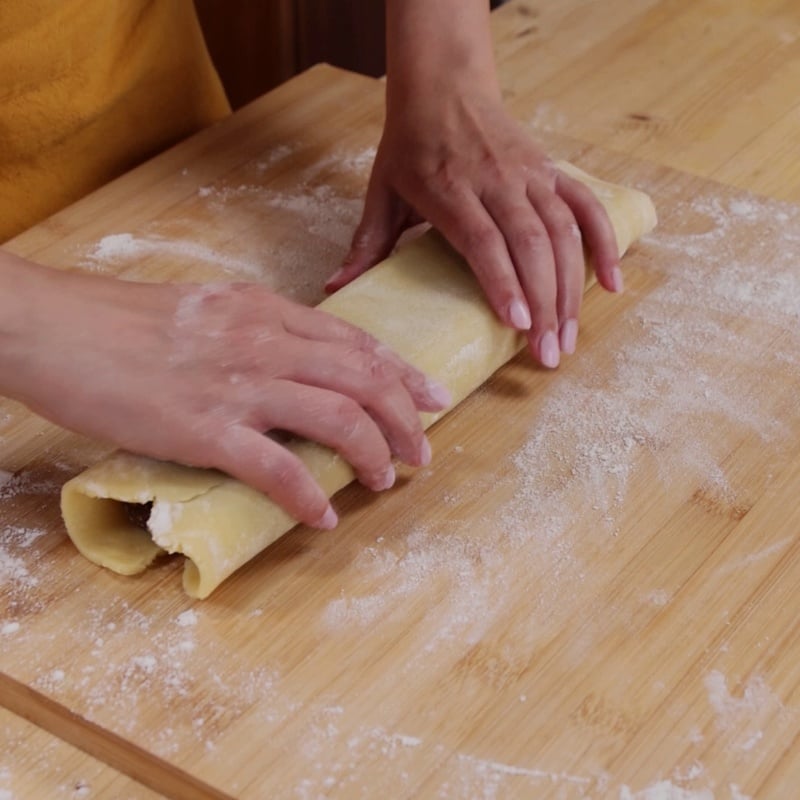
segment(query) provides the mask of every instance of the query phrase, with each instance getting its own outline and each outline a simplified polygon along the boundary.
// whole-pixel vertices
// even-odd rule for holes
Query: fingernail
[[[332,275],[328,279],[325,285],[326,289],[327,288],[335,284],[343,278],[345,274],[345,268],[341,267]]]
[[[529,330],[532,323],[529,310],[525,303],[518,299],[514,299],[509,305],[508,314],[509,319],[514,328],[521,330]]]
[[[335,528],[338,523],[338,517],[332,506],[329,505],[325,513],[319,522],[317,527],[318,527],[324,530],[331,530]]]
[[[574,319],[567,319],[563,324],[560,333],[560,346],[562,351],[568,354],[572,354],[575,352],[578,332],[578,322]]]
[[[623,290],[624,286],[622,273],[620,267],[613,267],[611,274],[611,282],[614,292],[621,293]]]
[[[394,485],[396,478],[396,472],[393,465],[390,464],[384,475],[382,480],[375,487],[376,492],[390,489]]]
[[[560,359],[560,350],[557,335],[552,331],[547,331],[542,337],[540,345],[540,359],[543,365],[550,368],[555,368],[559,365]]]
[[[440,383],[429,378],[426,382],[426,391],[430,399],[435,403],[443,408],[450,406],[452,403],[452,397],[448,389]]]
[[[424,438],[420,450],[420,457],[421,465],[425,466],[429,465],[432,459],[432,451],[430,443],[426,436]]]

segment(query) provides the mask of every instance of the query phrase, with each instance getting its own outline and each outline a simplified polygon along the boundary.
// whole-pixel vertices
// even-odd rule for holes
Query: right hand
[[[273,430],[286,431],[328,445],[352,465],[361,483],[377,491],[394,484],[393,454],[410,465],[424,465],[430,461],[430,447],[422,428],[418,411],[439,411],[450,402],[447,390],[426,377],[361,330],[319,310],[303,307],[254,284],[146,284],[46,269],[11,258],[26,280],[14,282],[21,310],[2,331],[2,393],[18,399],[43,416],[67,428],[140,454],[195,466],[217,468],[267,494],[297,520],[320,528],[333,528],[338,520],[329,500],[303,463],[278,441],[262,434]],[[4,257],[0,277],[6,278]]]

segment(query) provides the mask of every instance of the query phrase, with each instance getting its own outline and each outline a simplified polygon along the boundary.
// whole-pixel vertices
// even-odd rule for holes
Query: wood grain
[[[782,361],[757,358],[778,336],[795,343],[791,329],[763,326],[759,306],[732,317],[719,311],[724,337],[696,342],[684,371],[714,377],[707,409],[682,408],[699,386],[672,370],[674,402],[642,395],[636,408],[617,407],[635,422],[618,428],[601,404],[594,412],[622,441],[558,410],[586,392],[599,403],[622,391],[620,358],[649,357],[636,370],[658,382],[657,361],[680,354],[676,336],[699,336],[697,309],[672,307],[669,315],[682,323],[666,340],[657,292],[676,291],[671,268],[724,269],[725,263],[705,263],[708,252],[675,262],[682,245],[695,247],[724,223],[706,209],[754,206],[760,219],[734,227],[717,246],[740,261],[777,259],[780,241],[761,242],[759,223],[794,208],[764,203],[721,186],[555,137],[567,157],[616,181],[639,184],[660,201],[660,232],[626,259],[629,291],[621,299],[590,291],[584,308],[581,352],[554,376],[519,358],[432,432],[436,464],[404,478],[397,490],[379,498],[354,486],[337,497],[343,523],[333,536],[297,529],[259,557],[204,604],[190,605],[180,589],[174,560],[139,578],[125,579],[87,565],[63,539],[55,495],[59,481],[96,456],[98,447],[64,434],[47,437],[48,455],[30,427],[9,426],[5,439],[22,460],[4,495],[5,518],[24,531],[46,531],[25,549],[6,536],[6,551],[29,571],[5,589],[3,616],[20,624],[1,666],[7,677],[29,688],[31,708],[55,703],[107,733],[116,754],[129,742],[127,771],[155,782],[159,770],[241,798],[323,793],[332,797],[474,796],[481,793],[592,796],[602,785],[639,791],[690,774],[695,761],[703,764],[705,784],[753,792],[780,768],[797,777],[784,745],[798,730],[791,637],[783,630],[779,652],[765,640],[765,621],[778,619],[793,579],[792,515],[774,511],[794,489],[800,425],[796,409],[797,370],[781,374]],[[366,173],[360,164],[381,123],[380,86],[331,72],[342,112],[322,104],[331,130],[347,128],[337,117],[362,120],[327,149],[307,142],[308,110],[281,114],[282,142],[259,128],[234,138],[221,125],[214,135],[237,145],[213,150],[219,171],[214,182],[182,175],[177,151],[160,177],[167,198],[148,212],[122,181],[60,216],[58,237],[23,237],[51,264],[93,251],[99,233],[202,242],[217,254],[249,264],[270,236],[291,243],[293,281],[306,299],[317,293],[329,265],[343,250]],[[215,277],[225,273],[163,244],[143,259],[93,260],[94,267],[136,278]],[[729,402],[728,370],[746,414],[714,409],[715,400]],[[65,650],[52,609],[70,622],[69,636],[82,647]],[[727,336],[748,352],[718,364]],[[111,208],[109,225],[93,227],[95,203]],[[313,229],[322,207],[337,217]],[[694,441],[706,462],[692,467]],[[62,736],[78,727],[65,715]],[[692,440],[671,429],[670,414]],[[769,420],[786,423],[776,439]],[[54,683],[58,669],[75,679]]]
[[[530,123],[547,149],[609,179],[638,185],[656,198],[661,226],[625,260],[627,292],[616,298],[594,289],[585,300],[579,351],[553,375],[518,358],[431,432],[436,459],[429,469],[404,473],[397,489],[377,497],[354,486],[336,497],[343,524],[331,535],[298,528],[256,559],[208,601],[192,605],[178,587],[180,564],[170,560],[135,580],[108,574],[81,560],[65,539],[56,504],[59,484],[105,451],[102,446],[56,430],[9,403],[3,405],[1,468],[13,474],[1,488],[0,704],[25,703],[28,715],[76,744],[90,727],[93,753],[153,785],[169,773],[175,797],[196,787],[234,797],[393,797],[692,798],[791,797],[800,780],[797,613],[800,441],[797,247],[800,242],[800,208],[742,192],[746,186],[781,199],[798,199],[793,143],[797,129],[796,9],[793,3],[572,2],[556,4],[509,3],[494,18],[504,89],[518,117]],[[18,238],[12,249],[58,267],[82,266],[134,279],[259,279],[310,303],[347,247],[382,121],[381,84],[321,66]],[[124,233],[131,251],[114,250]]]
[[[90,797],[113,797],[119,800],[156,800],[162,796],[118,773],[101,762],[88,756],[57,738],[46,733],[31,723],[0,708],[0,796],[10,798],[47,798],[51,800],[73,800]]]
[[[800,6],[790,0],[765,0],[757,3],[679,2],[612,0],[608,3],[578,2],[551,4],[523,0],[507,4],[495,13],[496,46],[505,90],[515,111],[536,128],[570,135],[603,147],[787,200],[800,201],[800,172],[795,146],[800,110],[800,97],[788,88],[800,82]]]

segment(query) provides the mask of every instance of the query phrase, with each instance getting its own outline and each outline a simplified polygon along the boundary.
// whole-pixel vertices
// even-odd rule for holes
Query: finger
[[[567,353],[575,353],[578,330],[578,322],[585,280],[585,265],[580,230],[569,206],[554,192],[538,183],[529,183],[527,192],[530,200],[547,231],[554,255],[557,290],[557,307],[560,350]]]
[[[451,187],[449,193],[433,195],[425,202],[428,208],[420,207],[421,211],[467,261],[481,286],[490,305],[502,322],[515,329],[526,331],[531,328],[531,312],[505,240],[495,221],[475,194],[464,187]]]
[[[363,214],[352,239],[350,248],[341,268],[330,277],[324,286],[327,293],[336,291],[385,258],[390,254],[400,234],[405,227],[404,222],[407,215],[402,213],[399,201],[386,187],[376,182],[371,182],[366,196]]]
[[[552,246],[546,227],[525,195],[514,197],[512,192],[507,190],[484,198],[484,203],[503,234],[529,307],[531,316],[531,327],[527,337],[535,357],[545,366],[553,368],[558,366],[560,358],[558,334],[556,264]]]
[[[449,392],[440,382],[430,378],[394,353],[390,348],[365,331],[333,315],[320,310],[292,304],[284,316],[284,326],[288,332],[301,338],[316,342],[338,343],[347,346],[353,350],[361,351],[382,362],[386,362],[394,367],[399,378],[411,395],[418,409],[425,411],[439,411],[449,406],[453,402]]]
[[[363,484],[376,491],[386,489],[393,485],[395,476],[389,444],[376,423],[365,410],[352,398],[331,390],[285,380],[270,382],[268,393],[261,400],[257,419],[259,429],[272,430],[279,429],[318,442],[338,452],[352,467]],[[419,462],[416,452],[413,464]]]
[[[392,452],[408,464],[418,466],[428,463],[430,452],[416,405],[393,364],[364,352],[344,352],[340,346],[321,344],[311,353],[295,359],[285,378],[306,385],[325,389],[350,398],[363,407],[377,424],[391,447]]]
[[[296,520],[318,528],[333,529],[339,520],[327,496],[300,459],[281,445],[260,433],[244,426],[236,426],[226,430],[225,434],[212,443],[212,460],[210,465],[221,470],[267,495]]]
[[[620,292],[623,288],[622,274],[619,265],[619,251],[613,226],[604,207],[589,187],[575,179],[559,171],[556,182],[556,191],[571,209],[580,228],[600,284],[609,291]]]

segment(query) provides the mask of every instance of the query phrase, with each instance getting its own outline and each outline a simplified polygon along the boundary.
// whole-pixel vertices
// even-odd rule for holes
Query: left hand
[[[326,288],[333,292],[390,254],[404,228],[424,220],[435,226],[468,261],[498,317],[511,327],[526,331],[532,353],[544,366],[557,367],[561,352],[571,353],[575,350],[585,275],[583,244],[588,246],[600,284],[610,291],[621,291],[622,283],[615,234],[603,206],[583,184],[559,171],[516,121],[506,112],[498,90],[458,86],[445,96],[433,91],[409,93],[388,107],[386,123],[369,184],[364,212],[343,267],[331,278]]]

